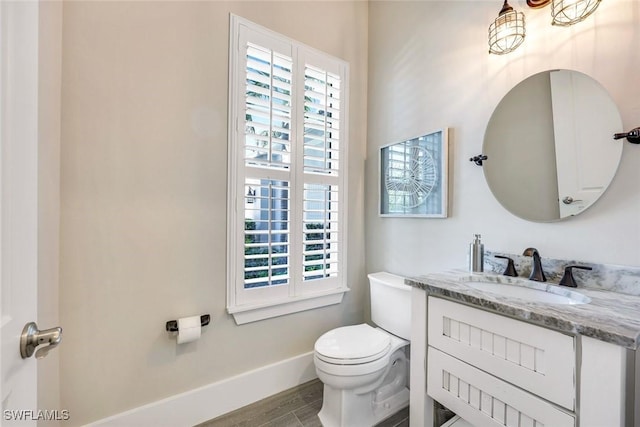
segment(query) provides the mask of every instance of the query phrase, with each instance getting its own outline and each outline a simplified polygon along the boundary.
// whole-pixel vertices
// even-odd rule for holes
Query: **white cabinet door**
[[[575,408],[575,364],[574,338],[551,330],[464,305],[439,298],[429,297],[428,304],[428,344],[533,393],[571,410]]]
[[[539,425],[554,427],[575,427],[575,419],[573,415],[562,410],[548,402],[442,352],[432,347],[428,347],[428,371],[427,391],[429,395],[474,425],[481,426],[534,427]]]

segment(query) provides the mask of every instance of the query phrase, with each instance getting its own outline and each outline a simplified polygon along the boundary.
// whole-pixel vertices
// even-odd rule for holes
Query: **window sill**
[[[272,302],[268,305],[262,305],[227,307],[227,311],[233,316],[237,325],[240,325],[266,319],[332,305],[339,304],[342,300],[345,293],[349,291],[347,287],[325,293],[306,296],[289,298],[285,300],[276,302]]]

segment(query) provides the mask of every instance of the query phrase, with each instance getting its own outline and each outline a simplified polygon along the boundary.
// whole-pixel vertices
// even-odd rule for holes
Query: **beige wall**
[[[364,166],[366,126],[367,52],[367,3],[355,1],[323,2],[133,2],[64,2],[63,17],[61,180],[60,314],[65,343],[61,348],[61,406],[71,412],[73,426],[89,422],[312,350],[315,339],[325,331],[341,325],[362,322],[365,302],[364,225],[360,220],[350,222],[348,278],[351,289],[342,304],[240,326],[225,311],[226,242],[228,21],[229,11],[348,61],[351,68],[349,174],[349,213],[352,218],[364,218]],[[168,319],[209,312],[213,319],[198,342],[178,347],[163,329]],[[325,19],[334,23],[331,32],[315,28]]]
[[[59,260],[60,186],[60,122],[62,42],[62,2],[41,2],[39,8],[39,101],[38,192],[38,325],[42,330],[60,325],[58,296]],[[60,384],[59,371],[59,351],[51,351],[47,357],[38,361],[38,407],[44,409],[61,409],[59,388]],[[41,422],[40,425],[52,424]]]
[[[623,157],[617,174],[607,192],[591,207],[579,216],[558,223],[536,223],[524,221],[507,212],[494,198],[485,181],[482,169],[468,160],[481,152],[486,125],[496,105],[509,90],[524,78],[544,70],[559,68],[573,69],[590,75],[607,89],[618,106],[626,130],[640,125],[640,87],[637,83],[640,62],[640,1],[603,2],[588,20],[568,28],[550,26],[549,8],[530,10],[523,1],[512,2],[513,7],[526,13],[527,35],[524,44],[513,53],[501,56],[487,54],[487,28],[499,12],[500,4],[495,2],[457,1],[391,2],[371,1],[369,9],[369,77],[368,140],[366,175],[368,184],[377,182],[377,155],[380,146],[445,126],[452,128],[450,151],[450,218],[442,220],[380,218],[376,215],[377,191],[375,184],[368,185],[366,202],[367,270],[384,269],[398,274],[411,275],[464,266],[469,243],[475,233],[481,233],[486,248],[520,254],[528,246],[537,247],[543,257],[548,257],[640,266],[640,147],[624,142]]]
[[[515,253],[535,245],[544,256],[640,266],[640,149],[625,142],[621,167],[608,192],[584,214],[560,223],[540,224],[520,220],[503,209],[488,189],[481,169],[467,160],[481,151],[485,126],[499,100],[517,83],[528,76],[550,68],[572,68],[592,76],[608,90],[619,107],[627,130],[640,124],[640,88],[636,83],[640,58],[640,6],[636,1],[604,2],[590,19],[571,28],[550,27],[548,9],[526,10],[522,0],[513,5],[527,14],[527,41],[514,53],[504,56],[487,55],[486,29],[500,7],[492,2],[457,1],[399,2],[209,2],[66,2],[64,6],[61,178],[60,314],[66,342],[61,348],[61,407],[71,410],[75,426],[311,350],[316,336],[335,326],[361,321],[366,304],[365,271],[384,270],[409,275],[464,265],[466,249],[473,233],[482,233],[487,248]],[[352,289],[342,304],[238,327],[225,312],[226,137],[228,16],[230,11],[351,62],[351,110],[350,189],[349,276]],[[451,126],[450,217],[442,221],[377,217],[378,147],[415,136],[444,126]],[[196,344],[177,348],[163,330],[165,320],[208,311],[213,321]],[[334,31],[308,31],[322,16],[335,20]]]

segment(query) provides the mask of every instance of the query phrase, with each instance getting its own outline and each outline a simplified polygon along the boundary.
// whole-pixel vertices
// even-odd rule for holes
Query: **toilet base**
[[[372,427],[409,405],[409,393],[408,384],[410,376],[409,370],[410,364],[405,354],[410,350],[407,341],[392,336],[392,343],[389,355],[379,360],[361,365],[331,365],[315,357],[316,371],[320,380],[324,383],[323,400],[323,405],[318,415],[323,427]]]
[[[323,396],[323,405],[321,410],[318,415],[323,427],[371,427],[396,413],[409,405],[409,389],[406,387],[395,394],[380,402],[374,402],[375,391],[359,395],[347,391],[334,389],[325,384]]]

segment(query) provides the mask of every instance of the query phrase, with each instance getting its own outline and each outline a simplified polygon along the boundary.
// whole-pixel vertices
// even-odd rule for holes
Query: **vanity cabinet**
[[[412,288],[412,321],[410,426],[415,427],[431,427],[434,422],[433,400],[438,401],[475,426],[514,426],[593,427],[640,426],[640,419],[635,413],[639,401],[638,382],[634,380],[640,370],[640,364],[635,351],[590,337],[555,330],[431,294],[419,288]]]
[[[464,305],[438,298],[429,297],[428,304],[427,391],[429,395],[470,422],[480,425],[492,421],[497,425],[518,426],[544,425],[562,427],[575,427],[575,361],[574,338],[560,333]]]

